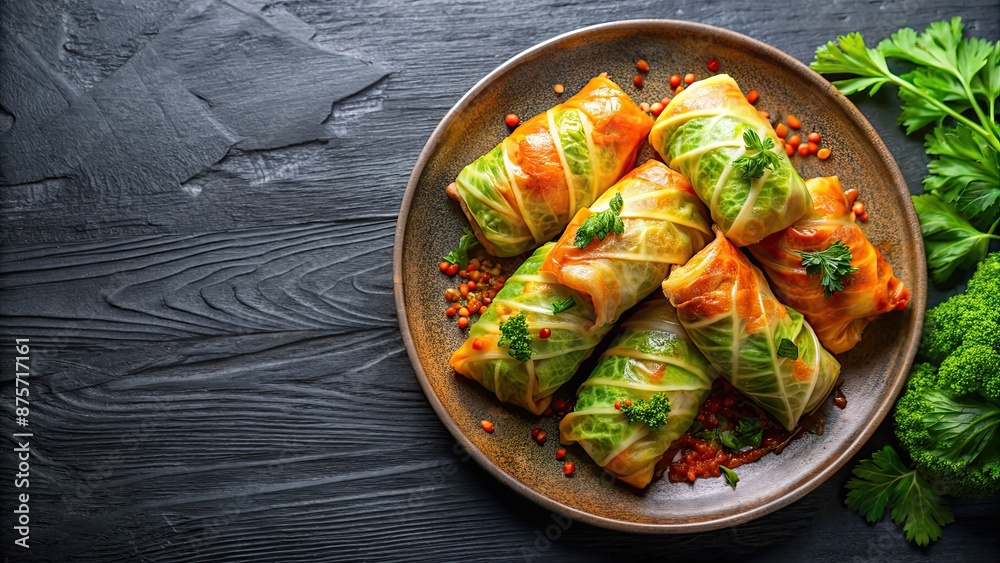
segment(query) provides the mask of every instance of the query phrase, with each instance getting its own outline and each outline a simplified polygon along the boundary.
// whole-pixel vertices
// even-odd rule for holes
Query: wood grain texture
[[[13,456],[0,454],[0,551],[15,561],[475,560],[594,561],[618,557],[699,559],[738,554],[757,560],[993,560],[1000,551],[1000,500],[955,502],[956,523],[946,528],[944,540],[922,550],[905,543],[894,524],[872,526],[841,506],[848,468],[802,500],[754,523],[706,534],[668,537],[631,536],[573,523],[565,530],[553,516],[511,493],[465,457],[431,411],[411,371],[393,314],[390,261],[395,219],[410,170],[429,134],[451,105],[480,78],[513,54],[557,34],[594,23],[645,17],[685,19],[725,27],[769,43],[808,63],[816,46],[842,33],[861,30],[872,42],[905,25],[916,27],[956,14],[965,17],[968,33],[996,40],[1000,34],[997,0],[805,3],[606,1],[570,2],[336,1],[242,2],[254,16],[280,22],[288,37],[266,63],[295,65],[293,46],[307,40],[330,52],[374,63],[389,74],[371,87],[334,103],[315,142],[236,148],[207,168],[156,190],[137,175],[106,191],[69,174],[0,188],[0,310],[3,336],[32,338],[32,549],[10,552]],[[38,64],[17,76],[46,95],[3,108],[23,122],[40,124],[68,107],[67,97],[90,91],[132,65],[193,2],[170,0],[135,3],[67,1],[47,3],[44,9],[8,0],[0,3],[0,21],[19,21],[19,49],[28,49],[55,72],[46,74]],[[896,94],[887,91],[875,99],[854,99],[893,152],[911,188],[918,192],[926,161],[920,140],[898,128]],[[3,444],[15,430],[7,406],[13,393],[10,346],[0,345]],[[232,42],[200,45],[207,59],[239,67]],[[265,111],[281,105],[273,96],[294,91],[290,83],[258,98]],[[886,423],[859,455],[867,455],[891,439]],[[1,90],[10,75],[11,50],[0,51]],[[95,176],[125,174],[119,164],[94,167]],[[231,92],[215,82],[216,100]],[[77,131],[65,128],[69,152]],[[161,150],[154,163],[177,156]],[[207,110],[200,101],[186,117]],[[122,102],[111,89],[107,102]]]

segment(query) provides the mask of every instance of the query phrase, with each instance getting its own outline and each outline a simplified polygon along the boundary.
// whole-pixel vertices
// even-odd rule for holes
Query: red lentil
[[[564,93],[565,89],[563,85],[561,84],[554,84],[553,89],[556,94],[560,94]]]
[[[762,110],[758,110],[758,114],[764,119],[770,121],[770,113],[766,111]]]
[[[480,423],[482,429],[486,432],[490,434],[494,432],[494,424],[491,422],[483,419]]]
[[[637,70],[642,73],[648,73],[650,69],[649,64],[645,60],[641,59],[637,61],[636,66]]]
[[[817,132],[810,132],[807,137],[807,141],[815,143],[820,143],[821,137],[819,133]]]
[[[458,264],[451,264],[448,268],[446,272],[447,275],[452,276],[456,275],[458,273],[459,269],[459,268]]]
[[[449,288],[445,290],[445,300],[453,302],[458,301],[459,297],[458,291],[453,288]]]
[[[719,70],[720,66],[718,59],[713,57],[713,58],[708,59],[707,63],[707,67],[709,71],[713,72],[717,72]]]
[[[689,73],[684,76],[684,80],[685,84],[689,85],[695,82],[696,78],[695,74],[691,73]]]
[[[796,130],[800,128],[801,124],[800,120],[794,115],[787,115],[786,121],[789,127]]]
[[[555,456],[557,460],[562,460],[566,457],[567,451],[565,448],[559,448],[556,452]]]
[[[467,297],[469,293],[469,286],[464,283],[459,285],[459,291],[462,297]]]
[[[795,147],[794,147],[790,144],[786,144],[784,145],[786,153],[789,157],[794,156],[795,152]]]
[[[547,440],[547,435],[546,431],[540,429],[536,429],[538,432],[532,431],[532,436],[535,441],[540,445],[544,445]]]
[[[669,97],[665,97],[660,100],[660,102],[665,108],[669,103],[671,98]]]
[[[457,322],[459,328],[463,329],[467,328],[469,324],[469,320],[468,317],[460,317]]]
[[[626,399],[624,402],[625,405],[628,406],[632,406],[632,403],[630,399]]]
[[[458,311],[458,315],[461,317],[468,317],[469,315],[469,311],[467,307],[461,307]]]
[[[759,92],[756,90],[751,90],[746,94],[746,98],[748,102],[752,104],[756,102],[758,100],[759,96]]]
[[[679,94],[684,91],[685,88],[682,84],[681,86],[677,86],[674,92],[676,94],[674,95]]]
[[[817,151],[817,157],[821,160],[825,160],[830,157],[832,151],[828,148],[822,148]]]
[[[848,190],[844,193],[850,205],[854,205],[852,204],[858,199],[859,195],[859,191],[853,188]]]
[[[543,339],[548,339],[551,335],[551,330],[548,328],[543,328],[539,330],[539,337]]]
[[[859,201],[854,203],[852,207],[852,211],[854,214],[859,216],[865,213],[866,209],[865,204]]]
[[[472,346],[473,350],[480,350],[483,348],[484,344],[481,338],[474,338],[472,342]]]
[[[575,470],[575,464],[570,461],[564,463],[563,467],[563,471],[564,475],[569,476],[573,474]]]
[[[448,308],[445,313],[447,317],[454,317],[456,314],[456,310],[453,308]]]
[[[867,211],[863,213],[862,213],[859,219],[862,222],[867,222],[868,219],[868,215]]]
[[[794,148],[798,148],[801,144],[801,137],[797,134],[787,138],[786,142]]]
[[[551,416],[553,412],[553,409],[550,407],[548,407],[544,410],[546,411],[543,411],[542,416]]]
[[[450,263],[446,261],[442,261],[439,265],[439,268],[442,273],[447,272],[448,269],[450,265]]]
[[[633,78],[633,85],[637,88],[642,88],[643,86],[644,80],[642,75],[635,75]]]
[[[788,134],[788,128],[784,123],[779,123],[775,128],[776,135],[780,138],[786,138]]]
[[[645,102],[643,102],[639,104],[640,110],[644,112],[649,112],[651,107],[649,103]]]
[[[510,113],[505,116],[505,123],[510,127],[516,127],[520,122],[520,118],[516,114]]]
[[[803,144],[803,145],[798,146],[797,151],[800,156],[807,156],[810,154],[808,145]]]
[[[682,77],[678,74],[674,74],[670,76],[669,83],[672,88],[676,88],[680,85],[682,81]]]
[[[620,400],[616,400],[614,403],[614,407],[616,410],[620,410],[622,405]]]
[[[458,274],[461,278],[465,279],[468,277],[468,273],[467,271],[463,269],[464,270],[459,270]]]
[[[818,145],[814,142],[808,142],[807,144],[808,150],[810,154],[815,154],[817,153],[819,149]]]
[[[653,115],[658,117],[662,112],[665,106],[660,102],[655,102],[650,106],[650,110]]]
[[[557,399],[552,403],[552,407],[557,411],[561,411],[566,409],[567,405],[566,401],[562,399]]]

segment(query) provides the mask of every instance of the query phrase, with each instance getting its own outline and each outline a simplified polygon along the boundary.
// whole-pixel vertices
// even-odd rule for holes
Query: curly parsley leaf
[[[923,546],[942,537],[942,527],[954,521],[953,514],[945,503],[932,489],[925,479],[914,470],[908,469],[891,446],[886,446],[880,451],[875,453],[870,460],[862,460],[853,471],[854,477],[845,485],[849,492],[846,499],[846,506],[860,513],[872,524],[880,519],[888,507],[892,521],[902,526],[907,540]]]
[[[620,192],[614,195],[609,202],[609,209],[594,214],[584,220],[577,230],[573,244],[580,249],[586,248],[595,237],[602,242],[610,233],[620,234],[624,233],[624,224],[620,216],[620,212],[623,206],[623,199]]]
[[[509,355],[522,362],[528,361],[531,356],[531,343],[532,339],[528,327],[526,317],[524,311],[520,311],[515,315],[510,317],[505,321],[501,322],[499,327],[501,334],[501,338],[498,342],[498,346],[507,346]]]
[[[793,360],[799,359],[799,351],[797,345],[791,340],[786,338],[780,340],[776,352],[778,357],[782,357]]]
[[[971,268],[983,260],[989,252],[990,239],[1000,239],[1000,236],[991,234],[1000,223],[1000,218],[990,226],[986,232],[981,232],[967,220],[953,204],[942,201],[931,193],[912,197],[912,201],[920,222],[927,255],[927,261],[933,280],[938,284],[945,284],[959,268]]]
[[[630,422],[642,422],[651,428],[655,428],[666,423],[670,409],[670,404],[668,396],[664,393],[658,393],[647,399],[642,399],[635,401],[630,405],[627,404],[622,406],[621,411]]]
[[[813,252],[800,252],[802,266],[805,267],[806,273],[811,276],[821,274],[821,284],[824,288],[824,296],[828,298],[838,291],[843,291],[844,287],[841,280],[846,276],[858,270],[851,266],[852,255],[850,248],[838,239],[825,250]]]
[[[735,490],[736,487],[739,480],[738,474],[733,470],[725,466],[721,465],[719,467],[727,483]]]
[[[921,223],[931,220],[934,238],[927,240],[928,261],[936,282],[940,284],[958,269],[971,267],[980,260],[1000,217],[1000,125],[997,121],[996,107],[1000,94],[1000,45],[981,38],[963,38],[964,26],[959,17],[931,23],[922,34],[908,28],[901,29],[872,49],[866,47],[861,34],[853,33],[819,47],[811,67],[821,73],[847,73],[857,77],[833,82],[845,95],[866,90],[872,95],[884,84],[896,84],[902,104],[899,121],[910,135],[932,124],[935,128],[926,138],[925,149],[932,157],[924,183],[925,190],[952,206],[944,210],[930,202],[923,206],[928,216],[918,210]],[[897,76],[890,71],[886,63],[888,57],[917,65],[910,72]],[[940,227],[942,216],[951,216],[960,227],[950,238]],[[941,243],[949,238],[958,243],[956,248],[948,249]]]
[[[558,314],[564,311],[569,309],[575,305],[575,301],[574,296],[571,295],[564,300],[555,302],[552,302],[553,314]]]
[[[775,145],[771,138],[766,137],[762,140],[756,132],[748,129],[743,134],[743,139],[746,147],[747,153],[735,160],[733,166],[741,170],[743,179],[752,180],[760,178],[763,174],[765,169],[774,169],[780,162],[778,155],[771,150]]]
[[[468,251],[479,243],[472,230],[466,229],[464,233],[461,237],[458,246],[442,259],[453,264],[458,264],[461,269],[465,269],[469,261]]]

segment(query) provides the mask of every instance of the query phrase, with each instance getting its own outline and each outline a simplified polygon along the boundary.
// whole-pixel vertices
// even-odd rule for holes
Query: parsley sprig
[[[458,246],[442,259],[453,264],[457,264],[461,269],[465,269],[469,261],[468,251],[479,243],[473,232],[467,228],[464,233],[460,238]]]
[[[909,470],[891,446],[886,446],[880,451],[875,453],[870,460],[863,460],[853,471],[854,477],[845,486],[850,490],[846,499],[847,506],[863,515],[870,522],[874,523],[881,519],[887,507],[892,520],[903,527],[907,540],[924,547],[931,541],[935,541],[942,536],[942,527],[954,521],[954,516],[946,504],[933,490],[926,480],[915,470]]]
[[[806,273],[811,276],[818,274],[822,275],[821,284],[824,288],[824,296],[828,298],[838,291],[843,291],[842,278],[858,270],[851,266],[852,255],[850,248],[838,239],[825,250],[821,251],[800,253],[802,266],[806,268]]]
[[[531,356],[531,337],[528,327],[526,317],[524,311],[519,311],[516,315],[508,317],[506,321],[501,322],[499,327],[501,334],[501,338],[498,342],[498,346],[507,346],[509,354],[516,359],[523,362],[528,361]]]
[[[762,140],[756,132],[748,129],[743,134],[743,140],[746,147],[747,153],[735,160],[733,166],[741,170],[743,179],[750,180],[758,179],[762,176],[765,169],[773,169],[780,163],[780,159],[776,153],[771,150],[775,145],[771,138],[766,137]]]
[[[956,270],[973,267],[984,259],[989,249],[989,240],[1000,238],[994,234],[1000,222],[1000,126],[997,122],[996,108],[1000,93],[1000,45],[981,38],[963,38],[964,25],[959,17],[933,23],[921,34],[909,28],[901,29],[874,48],[868,48],[860,34],[852,33],[819,47],[811,67],[820,73],[856,75],[833,83],[845,95],[866,91],[873,96],[883,85],[896,85],[903,105],[899,121],[910,135],[928,126],[934,127],[925,138],[925,150],[932,158],[924,182],[925,194],[912,198],[921,223],[930,271],[936,283],[946,283]],[[913,64],[911,71],[898,75],[888,68],[888,59],[897,59]]]
[[[589,217],[578,227],[573,244],[580,249],[586,248],[595,237],[602,242],[610,233],[620,234],[624,233],[624,224],[620,216],[620,212],[623,206],[623,199],[619,191],[609,202],[609,209],[594,214]]]
[[[739,480],[738,474],[733,470],[725,466],[721,465],[719,467],[727,483],[735,490],[736,487]]]
[[[651,428],[655,428],[666,423],[670,409],[670,404],[668,396],[664,393],[658,393],[647,399],[641,399],[634,401],[631,405],[626,404],[621,407],[621,411],[629,421],[634,422],[638,421],[644,423]]]
[[[739,452],[747,448],[755,448],[760,446],[763,434],[763,429],[758,418],[740,419],[733,430],[719,430],[725,426],[729,425],[728,419],[723,416],[718,416],[718,426],[712,430],[704,430],[696,434],[699,439],[718,443],[734,453]]]

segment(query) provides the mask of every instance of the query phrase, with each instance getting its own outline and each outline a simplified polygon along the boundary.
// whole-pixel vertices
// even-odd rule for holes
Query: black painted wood
[[[743,32],[809,62],[816,45],[856,29],[874,41],[897,29],[961,14],[973,34],[996,40],[1000,34],[997,0],[789,3],[747,2],[455,2],[196,0],[19,2],[0,1],[0,151],[2,367],[0,550],[12,560],[173,561],[302,560],[599,560],[618,557],[696,559],[743,556],[755,560],[993,560],[1000,551],[1000,500],[960,501],[943,540],[924,550],[906,544],[894,524],[869,525],[841,505],[847,468],[800,502],[758,521],[713,533],[666,537],[635,536],[562,522],[505,489],[463,456],[427,404],[409,366],[392,310],[391,261],[394,221],[411,167],[437,121],[470,86],[508,57],[556,34],[603,21],[650,17],[689,19]],[[14,337],[31,338],[31,487],[25,492],[14,489],[12,345]],[[879,131],[915,192],[926,169],[921,142],[896,127],[897,101],[890,91],[873,100],[854,100]],[[12,548],[15,493],[30,492],[31,549]],[[890,441],[891,428],[884,424],[861,456]]]

